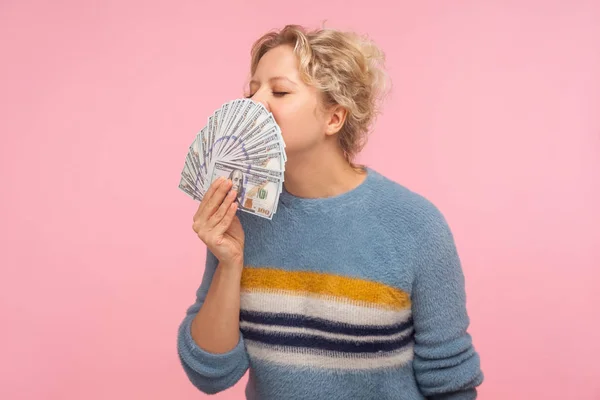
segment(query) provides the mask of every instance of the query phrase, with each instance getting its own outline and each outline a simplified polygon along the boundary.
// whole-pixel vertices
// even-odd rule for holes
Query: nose
[[[260,90],[253,95],[255,96],[252,96],[252,100],[258,103],[260,103],[270,112],[271,112],[269,104],[267,100],[267,94],[265,90]]]

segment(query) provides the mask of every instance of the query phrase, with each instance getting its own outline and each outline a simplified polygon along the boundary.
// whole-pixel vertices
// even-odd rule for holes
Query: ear
[[[339,105],[335,105],[327,114],[326,129],[325,131],[326,135],[330,136],[335,134],[340,131],[344,124],[345,120],[347,116],[347,110],[343,107]]]

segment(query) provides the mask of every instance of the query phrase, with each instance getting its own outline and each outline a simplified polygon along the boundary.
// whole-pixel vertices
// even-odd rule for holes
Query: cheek
[[[281,104],[276,107],[272,107],[271,111],[276,121],[281,128],[284,140],[296,140],[300,135],[306,139],[318,134],[321,124],[316,115],[314,110],[315,106],[308,102],[297,102],[299,103]]]

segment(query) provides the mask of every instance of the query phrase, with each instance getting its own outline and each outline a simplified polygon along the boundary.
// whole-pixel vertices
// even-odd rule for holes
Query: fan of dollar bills
[[[273,116],[263,105],[252,100],[243,98],[231,101],[224,104],[209,117],[206,126],[202,128],[190,146],[181,175],[179,188],[195,200],[201,200],[213,181],[222,176],[232,180],[240,210],[270,219],[276,211],[283,183],[286,159],[285,146],[280,129]]]

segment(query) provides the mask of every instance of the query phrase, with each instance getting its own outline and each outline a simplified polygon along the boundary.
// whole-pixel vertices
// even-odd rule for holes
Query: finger
[[[229,228],[236,214],[238,207],[238,202],[233,202],[228,208],[226,213],[222,220],[218,223],[214,229],[214,232],[219,235],[223,235]]]
[[[236,198],[237,192],[234,190],[230,190],[228,194],[222,203],[217,210],[209,219],[207,226],[211,228],[217,225],[223,218],[226,214],[228,209]]]
[[[220,186],[222,184],[226,181],[224,177],[219,177],[212,183],[204,196],[202,201],[201,201],[197,211],[194,216],[194,220],[199,217],[203,210],[205,209],[208,202],[215,192]]]
[[[225,182],[225,178],[223,177],[219,177],[212,183],[201,201],[196,214],[199,215],[201,211],[205,208],[208,201],[221,184]]]
[[[232,180],[227,179],[217,188],[211,197],[207,200],[207,204],[201,212],[200,218],[202,218],[206,221],[216,212],[218,208],[222,203],[225,197],[229,191],[232,185]]]

